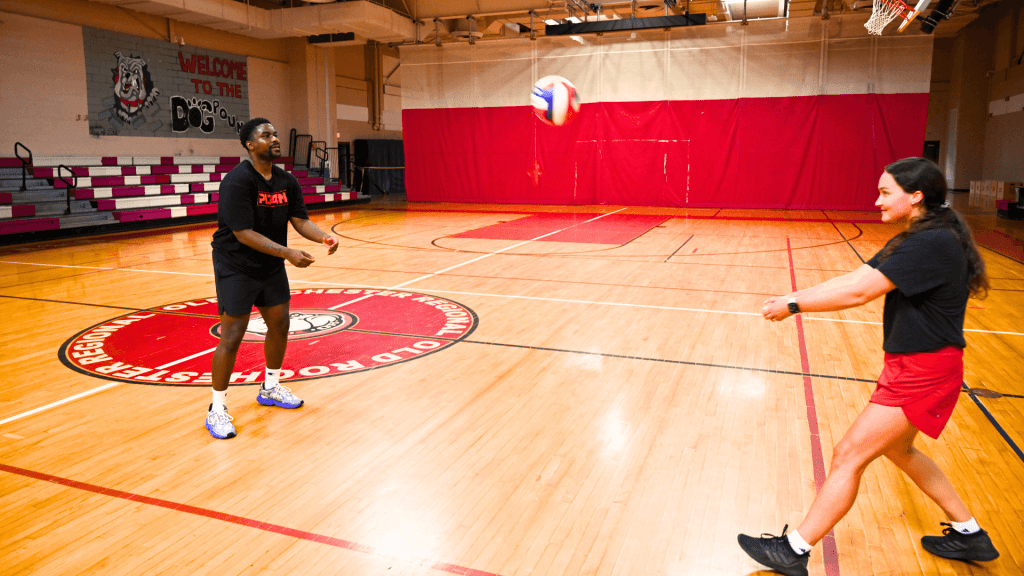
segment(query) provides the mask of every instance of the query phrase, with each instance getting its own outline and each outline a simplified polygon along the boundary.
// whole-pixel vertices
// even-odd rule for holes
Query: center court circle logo
[[[353,314],[324,310],[292,310],[290,312],[288,340],[318,337],[340,331],[354,326],[358,320]],[[251,316],[242,342],[264,342],[268,329],[264,319],[255,311]],[[215,337],[220,338],[220,323],[216,323],[211,330]]]
[[[365,371],[418,359],[440,351],[468,337],[475,329],[479,320],[473,311],[458,303],[420,293],[340,287],[292,291],[289,328],[289,344],[281,376],[282,381],[300,381]],[[116,317],[83,330],[64,343],[58,353],[61,361],[75,371],[104,379],[150,385],[181,386],[210,386],[212,353],[219,341],[219,316],[216,298],[206,298],[165,305]],[[268,328],[254,310],[230,380],[235,385],[260,383],[264,375],[263,343]]]

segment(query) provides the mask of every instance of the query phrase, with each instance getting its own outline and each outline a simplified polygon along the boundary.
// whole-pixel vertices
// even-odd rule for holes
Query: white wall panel
[[[535,42],[526,38],[437,46],[430,44],[401,47],[404,109],[527,106],[533,81],[547,75],[563,75],[578,87],[585,103],[604,101],[716,100],[721,99],[809,96],[822,94],[929,93],[933,37],[929,35],[869,36],[863,27],[864,15],[855,14],[826,20],[813,19],[751,21],[748,26],[730,24],[573,37],[539,37]]]

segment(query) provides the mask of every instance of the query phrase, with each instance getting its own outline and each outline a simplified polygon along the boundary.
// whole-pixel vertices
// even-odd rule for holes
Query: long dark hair
[[[960,241],[967,261],[967,271],[968,287],[972,296],[980,299],[986,297],[989,289],[989,281],[986,270],[986,265],[977,248],[970,228],[960,215],[947,202],[947,188],[945,178],[938,166],[928,159],[917,157],[912,157],[896,161],[885,167],[885,172],[891,175],[898,185],[908,194],[919,191],[924,195],[923,203],[926,211],[922,216],[913,219],[908,227],[891,241],[882,254],[883,259],[889,256],[907,236],[929,229],[946,228],[953,232]]]

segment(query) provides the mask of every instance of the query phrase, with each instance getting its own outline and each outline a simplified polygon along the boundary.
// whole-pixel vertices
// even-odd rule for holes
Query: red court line
[[[838,219],[826,217],[820,218],[791,218],[752,217],[718,216],[723,209],[719,209],[714,215],[693,215],[664,213],[660,214],[622,214],[628,216],[658,216],[670,219],[717,220],[780,222],[810,222],[827,223],[832,222],[862,224],[881,224],[880,219]],[[477,214],[512,214],[535,215],[547,215],[572,214],[565,212],[553,212],[513,210],[443,210],[438,208],[420,207],[410,206],[404,209],[396,208],[366,208],[366,210],[380,211],[419,212],[436,212],[446,214],[456,213]],[[593,216],[601,215],[601,211],[591,213],[578,213]]]
[[[763,222],[808,222],[829,223],[834,222],[860,224],[879,224],[881,220],[838,220],[811,218],[795,218],[791,219],[785,218],[772,218],[734,217],[730,217],[722,216],[713,219],[718,220],[754,221]],[[708,217],[696,216],[688,216],[684,218],[695,219],[709,219]]]
[[[821,489],[826,477],[812,382],[811,377],[804,375],[803,379],[807,416],[811,440],[811,446],[814,476],[817,492]],[[838,552],[833,529],[822,539],[822,552],[825,565],[825,571],[828,576],[839,576]],[[805,375],[810,372],[809,361],[801,315],[795,315],[802,371]],[[790,240],[787,236],[787,244],[792,290],[798,290]]]
[[[0,463],[0,471],[111,497],[155,506],[208,518],[291,537],[386,558],[392,558],[433,569],[463,576],[499,576],[497,574],[433,560],[400,557],[385,553],[376,548],[350,541],[304,531],[188,505],[112,489],[7,465]]]

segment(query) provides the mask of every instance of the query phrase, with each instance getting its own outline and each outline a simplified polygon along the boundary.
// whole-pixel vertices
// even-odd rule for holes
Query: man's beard
[[[279,148],[269,147],[266,151],[264,155],[263,155],[265,159],[272,161],[277,159],[282,156],[281,149]]]

